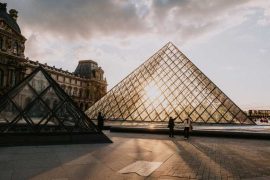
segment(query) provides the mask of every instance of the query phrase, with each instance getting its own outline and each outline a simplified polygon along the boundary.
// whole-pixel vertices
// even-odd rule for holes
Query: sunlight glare
[[[159,97],[161,94],[160,90],[152,83],[150,84],[149,85],[145,87],[146,94],[149,98],[151,101],[152,101]]]

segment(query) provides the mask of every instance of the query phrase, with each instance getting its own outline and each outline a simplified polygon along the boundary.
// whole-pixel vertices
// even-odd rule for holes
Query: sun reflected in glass
[[[151,83],[149,85],[145,87],[145,91],[148,98],[152,101],[156,99],[160,96],[161,96],[161,93],[158,87],[155,86],[155,84]]]

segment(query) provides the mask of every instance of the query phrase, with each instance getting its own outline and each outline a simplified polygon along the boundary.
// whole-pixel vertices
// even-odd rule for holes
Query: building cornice
[[[77,80],[88,82],[94,82],[99,83],[103,85],[107,85],[107,82],[104,80],[100,80],[93,78],[91,78],[91,79],[79,76],[76,75],[66,70],[64,70],[61,68],[57,68],[53,66],[50,66],[45,63],[45,64],[40,63],[39,61],[33,61],[28,59],[24,59],[27,61],[25,63],[29,66],[30,66],[34,68],[40,66],[44,67],[47,70],[51,73],[57,74],[58,75],[67,76],[71,78],[73,78]]]

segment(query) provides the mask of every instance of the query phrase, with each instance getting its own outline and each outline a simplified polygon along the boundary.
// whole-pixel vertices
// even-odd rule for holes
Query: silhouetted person
[[[98,114],[97,121],[98,119],[98,127],[101,131],[103,129],[104,125],[104,117],[101,113],[100,111]]]
[[[191,129],[191,121],[189,117],[185,119],[184,124],[184,139],[188,139],[189,137],[189,133]]]
[[[169,137],[174,137],[174,129],[175,123],[174,122],[175,118],[169,117],[168,127],[169,129]]]

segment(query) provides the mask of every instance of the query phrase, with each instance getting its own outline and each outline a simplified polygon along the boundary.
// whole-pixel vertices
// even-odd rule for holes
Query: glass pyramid
[[[70,98],[50,76],[42,67],[39,67],[35,70],[19,84],[12,89],[5,95],[0,98],[0,134],[25,134],[34,133],[35,135],[60,133],[61,134],[68,134],[70,138],[73,134],[95,134],[101,142],[108,142],[110,141],[96,126],[75,104]]]
[[[169,116],[176,117],[176,122],[182,122],[189,115],[192,121],[198,123],[226,123],[249,124],[254,124],[239,107],[234,103],[208,78],[175,46],[171,43],[168,43],[140,66],[113,88],[101,99],[88,109],[85,113],[91,118],[96,118],[98,112],[102,112],[108,120],[128,122],[142,122],[146,123],[161,122],[168,122]]]

